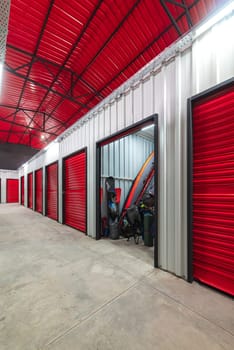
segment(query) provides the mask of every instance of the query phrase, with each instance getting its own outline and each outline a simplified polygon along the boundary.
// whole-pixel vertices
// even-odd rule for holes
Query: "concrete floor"
[[[233,299],[196,283],[190,284],[168,273],[152,268],[152,250],[128,244],[124,241],[115,242],[108,240],[95,241],[68,227],[63,226],[28,209],[15,205],[6,205],[0,204],[0,350],[115,350],[176,350],[203,350],[234,349],[234,312]]]

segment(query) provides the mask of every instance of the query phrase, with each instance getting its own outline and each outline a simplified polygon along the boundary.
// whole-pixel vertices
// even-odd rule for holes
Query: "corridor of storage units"
[[[0,350],[86,349],[113,350],[234,349],[234,185],[234,121],[234,44],[229,35],[234,32],[234,1],[215,1],[116,1],[82,2],[45,1],[24,7],[26,1],[12,0],[9,18],[10,1],[0,0],[4,31],[0,31],[0,80],[3,66],[4,76],[0,88]],[[29,25],[35,35],[28,32]]]

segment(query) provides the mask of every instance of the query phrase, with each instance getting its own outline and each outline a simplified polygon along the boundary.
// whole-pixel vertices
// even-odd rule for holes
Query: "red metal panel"
[[[87,215],[86,202],[87,193],[86,178],[86,153],[87,152],[83,151],[75,155],[70,156],[64,160],[64,223],[86,233],[86,225],[87,227],[86,219]]]
[[[28,208],[33,209],[33,173],[29,173],[31,174],[28,174]]]
[[[52,219],[57,220],[58,218],[58,164],[57,162],[47,166],[46,171],[47,191],[47,216]]]
[[[234,142],[234,121],[233,117],[234,113],[234,88],[229,86],[207,98],[201,99],[194,103],[193,108],[193,224],[193,267],[194,278],[230,294],[234,296]]]
[[[21,179],[21,205],[24,205],[24,176],[22,176]]]
[[[35,210],[40,213],[42,213],[43,197],[43,176],[42,169],[38,169],[35,173]]]
[[[18,179],[7,179],[6,185],[7,189],[7,194],[6,199],[7,203],[18,203],[19,199],[19,183]]]

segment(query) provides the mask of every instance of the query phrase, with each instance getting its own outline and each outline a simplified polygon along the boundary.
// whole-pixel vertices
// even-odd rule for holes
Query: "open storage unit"
[[[153,246],[154,240],[154,265],[158,266],[158,223],[157,225],[158,210],[158,118],[156,114],[97,143],[97,210],[97,239],[104,237],[108,237],[112,239],[117,239],[121,238],[128,239],[134,238],[136,244],[143,244],[146,246]],[[150,207],[146,205],[146,196],[150,197]]]

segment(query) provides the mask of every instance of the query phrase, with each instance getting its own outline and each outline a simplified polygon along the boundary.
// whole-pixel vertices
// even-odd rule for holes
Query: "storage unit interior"
[[[97,180],[100,185],[99,192],[100,196],[99,201],[100,205],[98,214],[100,218],[99,238],[111,239],[113,244],[122,246],[124,249],[133,248],[141,252],[153,261],[155,246],[157,206],[157,193],[155,193],[155,175],[157,174],[155,160],[155,137],[157,138],[155,131],[156,125],[152,122],[143,123],[137,127],[123,132],[111,138],[100,143],[100,176]]]

